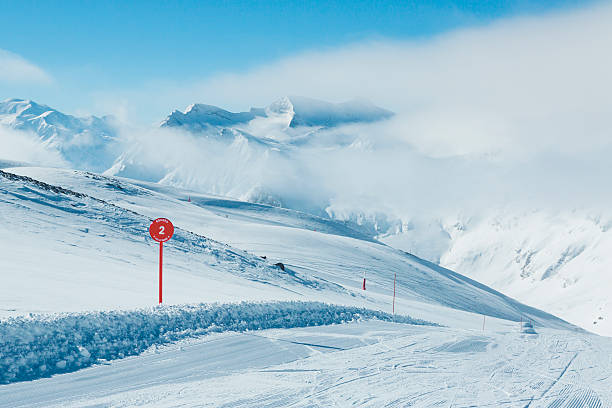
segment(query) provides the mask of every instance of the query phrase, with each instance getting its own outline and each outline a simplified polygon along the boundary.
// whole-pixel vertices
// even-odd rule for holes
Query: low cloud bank
[[[393,119],[377,123],[346,126],[319,133],[319,140],[341,140],[345,142],[309,145],[286,149],[265,148],[249,138],[231,136],[224,141],[173,130],[127,127],[123,132],[123,156],[108,173],[153,180],[248,200],[335,214],[357,210],[373,214],[379,212],[405,218],[421,213],[441,214],[449,211],[475,213],[497,205],[517,204],[529,208],[607,208],[612,202],[607,179],[612,169],[612,121],[612,75],[612,53],[608,52],[612,33],[612,3],[601,3],[585,8],[538,16],[507,19],[485,26],[446,33],[431,39],[415,41],[375,41],[296,55],[244,72],[218,75],[198,81],[172,81],[98,95],[102,100],[121,107],[128,119],[131,106],[140,110],[159,111],[159,105],[178,107],[201,101],[240,111],[252,106],[263,106],[283,95],[303,95],[333,101],[364,98],[398,113]],[[14,143],[12,156],[30,161],[29,153],[43,155],[43,151]],[[249,130],[267,137],[279,132],[253,123]]]
[[[52,145],[41,142],[38,136],[26,132],[14,130],[0,125],[0,162],[19,162],[52,167],[65,167],[67,164],[57,149]]]
[[[2,49],[0,49],[0,84],[17,82],[22,83],[27,82],[32,83],[48,84],[52,82],[51,76],[41,68],[37,66],[18,55]]]
[[[376,124],[350,126],[328,132],[330,138],[347,133],[355,142],[351,146],[295,149],[287,152],[261,149],[246,140],[233,142],[229,148],[215,142],[206,143],[192,136],[162,136],[159,130],[136,144],[142,155],[155,162],[157,153],[179,164],[163,181],[246,199],[269,191],[286,205],[308,202],[314,207],[360,207],[403,215],[419,212],[439,213],[449,209],[475,212],[497,205],[520,203],[526,207],[566,207],[579,206],[606,208],[612,198],[607,186],[612,152],[612,99],[612,55],[609,51],[609,40],[612,36],[612,4],[599,2],[595,6],[539,16],[507,19],[486,26],[449,32],[431,39],[415,41],[376,41],[296,55],[241,73],[224,74],[197,81],[150,84],[140,89],[129,89],[119,95],[142,108],[158,109],[146,101],[154,92],[157,100],[176,107],[202,101],[240,111],[252,106],[262,106],[283,95],[303,95],[333,101],[364,98],[398,113],[394,119]]]

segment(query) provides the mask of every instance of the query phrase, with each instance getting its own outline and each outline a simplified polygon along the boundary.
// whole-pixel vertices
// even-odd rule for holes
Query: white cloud
[[[542,16],[507,19],[486,26],[450,32],[428,40],[367,42],[335,49],[303,53],[241,73],[228,73],[189,83],[178,81],[150,84],[144,89],[126,91],[123,95],[141,109],[149,108],[161,115],[194,102],[209,103],[235,109],[245,109],[252,105],[263,105],[283,95],[303,95],[333,101],[341,101],[353,98],[366,98],[401,114],[395,132],[425,153],[435,155],[525,151],[520,146],[528,146],[529,150],[555,149],[564,152],[581,151],[598,148],[609,141],[612,85],[612,54],[609,47],[612,34],[612,6],[608,3],[590,8]]]
[[[51,76],[42,69],[18,55],[5,50],[0,49],[0,82],[11,83],[41,83],[45,84],[53,82]]]
[[[0,164],[4,161],[20,163],[27,163],[37,165],[63,167],[67,165],[59,152],[54,148],[41,142],[37,136],[23,131],[14,130],[0,125],[0,139],[1,143],[0,154]]]
[[[282,95],[298,94],[333,101],[364,97],[399,114],[392,121],[350,129],[376,148],[359,150],[304,151],[287,161],[284,157],[269,158],[256,170],[236,166],[236,158],[216,153],[211,171],[194,172],[189,179],[198,180],[198,174],[220,174],[199,185],[213,185],[223,179],[226,188],[216,191],[237,196],[258,182],[287,197],[315,196],[317,204],[329,200],[339,207],[361,203],[372,208],[391,208],[402,216],[425,210],[435,212],[462,209],[473,214],[488,207],[520,202],[528,207],[579,206],[610,207],[612,196],[605,187],[612,169],[612,55],[610,49],[612,34],[612,4],[608,3],[585,9],[543,16],[510,19],[485,26],[447,33],[425,41],[378,41],[297,55],[242,73],[223,74],[199,81],[150,84],[148,88],[131,90],[121,96],[144,109],[170,104],[165,112],[196,102],[211,103],[236,110],[266,104]],[[231,192],[232,180],[242,180],[243,187]]]

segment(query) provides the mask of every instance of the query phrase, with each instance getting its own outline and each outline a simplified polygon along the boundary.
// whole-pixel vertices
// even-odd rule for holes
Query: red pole
[[[393,315],[394,313],[395,298],[396,294],[396,273],[394,273],[394,280],[393,297]]]
[[[160,242],[159,263],[159,304],[163,303],[162,302],[162,275],[163,255],[163,244],[164,243]]]

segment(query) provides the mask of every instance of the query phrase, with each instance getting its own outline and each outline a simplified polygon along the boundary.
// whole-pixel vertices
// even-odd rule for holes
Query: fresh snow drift
[[[239,304],[221,305],[162,306],[142,310],[105,312],[14,318],[0,323],[0,382],[5,383],[35,379],[57,373],[74,371],[91,365],[101,360],[111,360],[137,354],[152,346],[210,333],[315,326],[344,323],[362,319],[374,319],[412,324],[429,324],[423,321],[360,308],[336,306],[309,302],[251,303],[243,302]]]

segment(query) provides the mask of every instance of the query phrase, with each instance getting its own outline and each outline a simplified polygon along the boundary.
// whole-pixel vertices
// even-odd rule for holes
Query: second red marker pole
[[[163,255],[163,242],[160,242],[159,245],[159,304],[163,303],[162,302],[162,283]]]

